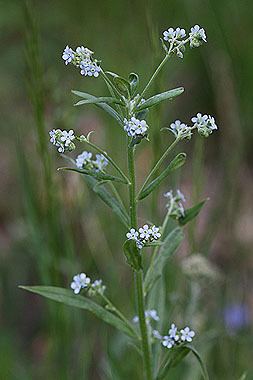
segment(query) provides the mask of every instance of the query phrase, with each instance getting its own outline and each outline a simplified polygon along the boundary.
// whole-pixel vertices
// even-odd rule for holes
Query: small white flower
[[[181,191],[179,190],[177,190],[176,195],[174,195],[172,190],[168,192],[163,195],[167,198],[168,198],[168,202],[167,202],[166,206],[168,209],[168,211],[169,215],[177,220],[185,215],[184,207],[182,203],[183,202],[185,202],[185,197]]]
[[[213,131],[218,129],[214,117],[213,117],[209,115],[202,115],[201,113],[197,113],[197,115],[191,119],[193,123],[194,123],[193,128],[197,128],[199,134],[205,137],[208,137]]]
[[[177,198],[182,201],[185,202],[186,200],[184,194],[178,189],[177,188],[176,195],[177,193]]]
[[[87,277],[85,273],[80,273],[82,274],[78,274],[73,277],[73,281],[70,286],[71,286],[71,290],[72,288],[74,292],[76,294],[78,294],[82,288],[87,288],[91,281],[89,277]]]
[[[105,284],[104,286],[101,279],[97,280],[95,280],[90,286],[88,292],[88,293],[90,296],[99,295],[103,295],[106,289],[106,288]]]
[[[171,324],[171,326],[169,330],[169,337],[175,341],[176,343],[179,339],[179,335],[177,333],[177,328],[175,324],[173,324],[175,323]]]
[[[138,323],[139,321],[139,317],[138,316],[134,316],[132,320],[134,324],[135,323]]]
[[[62,57],[65,62],[66,65],[70,63],[71,63],[74,58],[74,51],[68,46],[67,45],[63,52]]]
[[[77,156],[76,160],[76,164],[77,168],[81,169],[85,167],[86,165],[91,163],[92,154],[91,152],[83,151],[82,153]]]
[[[138,249],[142,249],[144,246],[144,245],[140,240],[136,240],[136,245]]]
[[[152,233],[152,232],[150,228],[146,223],[143,227],[139,228],[139,234],[141,235],[139,235],[141,239],[145,240],[149,240],[150,236]]]
[[[75,138],[74,131],[72,130],[68,131],[64,130],[63,129],[62,134],[60,138],[61,142],[63,142],[64,143],[67,148],[70,144]]]
[[[167,349],[171,349],[175,344],[175,341],[170,337],[169,336],[165,336],[161,339],[163,339],[162,342],[162,344],[163,346],[169,348]]]
[[[174,42],[175,40],[179,40],[184,38],[186,35],[185,29],[178,27],[174,30],[173,28],[169,28],[169,29],[163,32],[163,36],[164,40],[170,42]]]
[[[150,310],[145,311],[145,317],[151,319],[153,319],[155,321],[159,321],[160,319],[158,315],[156,310],[154,309]]]
[[[181,341],[184,342],[192,342],[194,335],[195,337],[195,332],[188,327],[183,328],[185,329],[180,330],[181,336]]]
[[[170,124],[170,126],[169,130],[174,134],[176,138],[183,139],[190,139],[192,134],[191,127],[190,127],[183,123],[179,120],[177,120]]]
[[[103,171],[106,166],[107,166],[109,162],[107,158],[102,154],[96,154],[96,160],[92,162],[98,171]]]
[[[151,227],[151,234],[154,239],[157,240],[161,237],[161,233],[159,231],[159,227],[156,227],[155,225]]]
[[[154,330],[153,329],[152,334],[155,339],[161,340],[163,338],[159,332],[158,330]]]
[[[101,71],[100,65],[99,67],[96,62],[92,62],[92,61],[88,59],[84,59],[86,60],[81,61],[80,66],[81,71],[81,75],[88,76],[93,77],[91,76],[98,77]]]
[[[126,234],[127,239],[130,240],[137,240],[139,235],[138,231],[137,231],[133,228],[129,229],[131,230]]]
[[[90,58],[92,56],[93,52],[89,49],[83,46],[79,47],[77,47],[76,50],[76,52],[80,57],[85,58]]]
[[[216,122],[214,118],[215,117],[213,117],[209,115],[208,118],[209,123],[207,124],[209,124],[209,128],[212,130],[217,130],[218,128],[216,124]]]
[[[130,120],[124,119],[124,130],[127,132],[128,136],[135,138],[138,137],[144,137],[147,133],[149,127],[148,126],[145,120],[140,120],[132,116]]]
[[[191,28],[191,30],[189,34],[190,43],[190,47],[199,47],[203,42],[207,42],[207,40],[205,30],[198,25],[195,25],[195,26]]]

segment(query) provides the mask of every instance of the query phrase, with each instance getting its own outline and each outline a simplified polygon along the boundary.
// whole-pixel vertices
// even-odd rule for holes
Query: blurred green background
[[[83,44],[95,51],[104,68],[125,76],[134,71],[138,73],[143,85],[163,55],[159,40],[162,32],[170,26],[188,28],[197,23],[206,29],[209,44],[187,52],[183,60],[173,59],[167,64],[153,90],[157,92],[183,85],[186,92],[173,102],[151,112],[148,121],[152,126],[151,141],[138,147],[138,177],[139,184],[154,161],[171,141],[171,136],[159,130],[178,118],[187,123],[196,112],[209,113],[216,117],[220,130],[207,139],[195,138],[179,147],[188,153],[188,161],[181,174],[167,180],[153,199],[147,198],[140,211],[140,222],[150,220],[159,225],[165,212],[164,191],[178,186],[186,194],[188,206],[205,197],[211,198],[197,220],[187,227],[185,242],[165,271],[166,301],[162,316],[165,331],[172,320],[191,324],[198,333],[197,346],[204,356],[212,380],[239,380],[245,372],[247,379],[253,379],[252,354],[253,287],[252,276],[253,211],[252,130],[253,50],[251,46],[253,3],[245,0],[188,0],[176,1],[108,0],[86,1],[49,0],[25,2],[12,0],[0,2],[1,35],[2,39],[0,105],[1,109],[0,170],[1,179],[0,200],[0,378],[4,380],[53,379],[142,379],[142,367],[133,350],[118,333],[87,313],[54,304],[17,289],[18,284],[69,285],[73,274],[84,271],[94,278],[102,278],[107,285],[110,296],[131,319],[135,313],[131,273],[121,252],[125,231],[111,211],[90,191],[78,175],[56,171],[64,162],[49,144],[48,131],[53,128],[73,129],[82,134],[94,129],[93,140],[102,146],[126,168],[124,135],[111,119],[92,106],[75,108],[71,88],[99,95],[107,94],[103,80],[84,78],[72,67],[66,67],[61,58],[62,51],[67,44],[73,47]],[[189,358],[167,378],[196,380],[201,378],[197,365]],[[198,253],[207,260],[199,262]]]

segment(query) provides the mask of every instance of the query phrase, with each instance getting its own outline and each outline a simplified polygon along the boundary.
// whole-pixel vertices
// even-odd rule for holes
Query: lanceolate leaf
[[[182,87],[181,87],[161,93],[153,96],[148,99],[137,107],[137,111],[139,111],[143,109],[152,107],[156,105],[165,100],[171,100],[178,96],[184,92],[184,88]]]
[[[138,86],[139,82],[139,76],[135,73],[130,73],[129,76],[129,81],[130,85],[131,95],[134,95]]]
[[[62,168],[58,168],[58,170],[64,170],[76,172],[81,174],[90,176],[95,178],[99,180],[112,181],[120,182],[125,183],[121,178],[117,177],[107,174],[90,170],[83,169],[79,169],[68,167],[60,167]]]
[[[119,99],[112,97],[100,97],[94,98],[93,96],[93,98],[82,100],[76,103],[75,106],[83,105],[88,104],[104,103],[108,103],[108,104],[112,103],[115,104],[119,104],[123,105]]]
[[[153,265],[150,265],[146,275],[144,285],[145,293],[147,294],[157,280],[162,274],[163,269],[166,262],[174,253],[180,244],[184,237],[182,229],[179,227],[177,227],[169,233],[165,239],[163,244],[157,254],[154,260]]]
[[[47,286],[19,286],[21,288],[40,295],[52,300],[59,302],[72,307],[76,307],[82,309],[87,310],[94,314],[99,318],[111,325],[120,330],[129,336],[134,337],[133,333],[123,321],[106,309],[88,298],[80,295],[75,295],[71,290],[57,287]]]
[[[113,79],[113,81],[116,87],[120,93],[126,96],[129,96],[131,90],[129,82],[125,79],[119,76],[115,76]]]
[[[97,186],[99,182],[95,179],[89,176],[84,176],[84,180],[88,185],[100,198],[105,204],[107,204],[119,218],[124,225],[128,228],[130,227],[130,220],[129,216],[124,208],[121,204],[103,185],[101,186]]]
[[[203,361],[202,360],[200,355],[196,349],[192,346],[188,344],[187,345],[175,347],[170,350],[168,354],[167,361],[160,369],[156,378],[156,380],[160,380],[164,379],[167,375],[170,369],[177,366],[185,357],[187,355],[191,352],[193,353],[199,363],[201,370],[202,375],[204,380],[209,380],[209,378],[206,367]]]
[[[123,125],[123,121],[121,117],[116,110],[107,104],[105,103],[95,103],[93,104],[102,109],[113,117],[119,124]],[[72,90],[72,93],[78,96],[88,100],[89,99],[96,99],[98,98],[94,96],[84,92]]]
[[[184,216],[183,216],[179,219],[179,223],[180,225],[184,225],[191,221],[193,219],[198,215],[205,203],[205,202],[209,199],[207,198],[191,208],[185,210]]]
[[[186,158],[186,154],[184,153],[179,153],[170,163],[164,171],[156,178],[151,182],[145,186],[143,190],[139,193],[138,199],[141,200],[148,196],[154,189],[158,187],[161,182],[173,171],[181,167],[185,162]]]
[[[142,269],[141,258],[140,250],[137,248],[136,243],[136,242],[132,240],[128,240],[126,241],[125,242],[123,248],[126,259],[128,264],[136,271]]]

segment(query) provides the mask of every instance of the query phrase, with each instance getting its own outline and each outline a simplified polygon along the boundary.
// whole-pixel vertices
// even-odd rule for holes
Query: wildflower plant
[[[109,95],[98,97],[79,91],[72,92],[81,99],[75,105],[94,104],[109,114],[119,124],[119,132],[126,135],[128,173],[124,172],[109,153],[91,141],[91,131],[87,136],[79,135],[72,130],[68,131],[57,129],[49,132],[50,141],[61,154],[75,150],[76,146],[89,147],[90,151],[84,150],[73,158],[64,156],[73,166],[60,168],[62,170],[69,170],[82,174],[88,184],[101,199],[114,212],[125,227],[125,237],[122,235],[123,250],[126,260],[134,274],[138,313],[132,320],[127,318],[112,302],[107,296],[107,288],[100,279],[93,282],[85,273],[75,274],[69,289],[47,286],[22,287],[28,290],[59,302],[89,311],[127,335],[143,358],[144,378],[148,380],[160,380],[165,378],[172,367],[179,364],[188,353],[192,352],[199,362],[203,377],[208,378],[207,372],[200,356],[192,344],[196,333],[189,327],[178,328],[175,323],[170,324],[169,320],[163,321],[169,326],[167,332],[159,331],[155,324],[159,322],[159,310],[149,309],[152,290],[160,277],[167,260],[177,249],[183,238],[183,226],[197,216],[205,201],[186,209],[184,205],[185,197],[180,190],[168,190],[164,195],[167,201],[164,220],[157,224],[147,222],[141,227],[138,222],[138,204],[147,197],[175,170],[181,167],[186,162],[186,153],[180,153],[173,157],[167,165],[163,167],[176,145],[182,140],[190,140],[195,132],[206,138],[218,128],[212,116],[199,113],[191,118],[190,122],[170,121],[168,128],[163,128],[174,139],[150,171],[142,186],[137,191],[136,182],[136,156],[139,145],[147,143],[150,129],[155,127],[146,122],[147,112],[163,101],[172,100],[184,92],[184,88],[180,87],[147,97],[148,91],[167,61],[174,56],[183,58],[187,46],[193,49],[207,42],[205,30],[196,24],[188,34],[182,27],[170,28],[163,32],[161,40],[165,55],[145,86],[139,93],[139,75],[131,72],[127,79],[110,71],[106,71],[100,61],[94,58],[94,54],[89,48],[82,46],[75,49],[67,46],[63,52],[62,57],[66,65],[72,65],[79,70],[81,75],[90,77],[94,80],[104,80],[108,88]],[[125,206],[116,184],[128,187],[129,203]],[[152,257],[146,259],[148,266],[144,271],[143,261],[147,253],[146,247],[153,249]],[[161,351],[161,361],[154,359],[154,348],[158,345]],[[171,218],[179,225],[168,232],[168,225]]]

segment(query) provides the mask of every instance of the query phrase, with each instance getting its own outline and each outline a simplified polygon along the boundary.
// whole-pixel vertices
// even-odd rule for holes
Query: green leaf
[[[123,246],[124,253],[128,264],[136,271],[142,269],[141,257],[140,250],[137,248],[136,243],[134,240],[126,240]]]
[[[183,346],[177,346],[169,350],[167,357],[167,361],[161,366],[157,376],[155,380],[160,380],[164,379],[167,375],[170,369],[175,367],[187,356],[190,351],[191,350],[187,347]]]
[[[123,105],[121,101],[119,99],[112,97],[100,97],[94,98],[93,96],[93,98],[82,100],[76,103],[75,106],[77,106],[87,104],[108,103],[107,104],[113,103],[114,104],[119,104]]]
[[[183,216],[179,218],[179,224],[183,226],[184,225],[191,221],[193,219],[198,215],[205,203],[208,199],[209,198],[207,198],[191,208],[185,210],[184,216]]]
[[[126,182],[121,179],[122,178],[117,177],[107,174],[101,172],[97,172],[90,170],[83,169],[79,169],[68,167],[63,167],[56,169],[59,171],[63,170],[76,172],[81,174],[91,176],[99,180],[108,181],[114,181],[124,183]]]
[[[104,187],[106,186],[98,186],[98,181],[95,179],[89,176],[84,176],[84,180],[88,185],[100,198],[107,206],[109,206],[112,210],[118,217],[125,227],[129,228],[130,226],[130,218],[122,204]]]
[[[129,76],[130,90],[132,97],[135,94],[138,87],[139,81],[139,76],[135,73],[130,73]]]
[[[170,163],[164,171],[156,178],[151,182],[145,186],[138,196],[138,199],[141,200],[148,196],[154,189],[158,187],[161,182],[173,171],[181,167],[185,162],[186,158],[186,154],[184,153],[179,153]]]
[[[88,298],[80,295],[75,295],[71,290],[58,287],[48,286],[20,286],[20,288],[40,295],[52,300],[59,302],[72,307],[75,307],[89,311],[105,322],[111,325],[120,330],[129,336],[133,337],[135,336],[133,333],[123,321],[106,309]]]
[[[107,104],[105,103],[95,103],[93,104],[102,109],[109,114],[121,125],[124,125],[123,120],[116,110]],[[79,91],[73,90],[72,89],[72,93],[76,95],[85,99],[96,99],[96,97],[87,93]]]
[[[181,87],[161,93],[153,96],[148,99],[137,107],[137,111],[139,111],[143,109],[152,107],[156,105],[165,100],[171,100],[180,95],[184,92],[184,88],[182,87]]]
[[[158,252],[156,257],[154,259],[153,265],[150,266],[145,277],[144,286],[146,295],[150,290],[154,284],[162,275],[163,269],[166,262],[175,252],[179,246],[184,237],[183,230],[179,227],[177,227],[169,233],[165,239],[163,244]]]
[[[167,375],[170,369],[176,367],[185,357],[187,355],[191,352],[195,357],[199,363],[201,369],[202,375],[204,380],[209,380],[209,378],[207,370],[205,365],[201,358],[201,357],[197,350],[192,346],[188,344],[187,345],[175,347],[171,349],[168,355],[166,363],[162,366],[161,367],[158,373],[156,380],[160,380],[164,379]]]
[[[129,82],[125,79],[119,76],[115,76],[113,79],[113,81],[116,87],[121,94],[125,96],[129,97],[131,89]]]
[[[247,376],[247,372],[244,372],[240,378],[238,379],[241,380],[246,380]]]
[[[209,376],[205,365],[200,355],[196,349],[191,345],[188,344],[184,347],[186,347],[190,350],[197,360],[200,366],[202,374],[204,380],[209,380]]]

